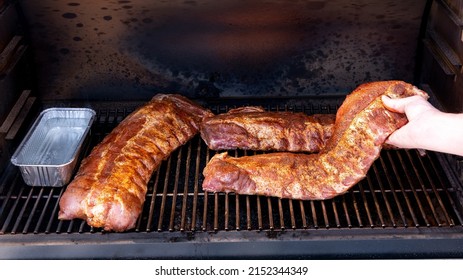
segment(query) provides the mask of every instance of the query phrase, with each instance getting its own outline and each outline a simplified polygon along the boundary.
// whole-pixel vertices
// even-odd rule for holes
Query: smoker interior
[[[12,167],[0,185],[0,237],[2,241],[0,255],[4,258],[194,258],[202,257],[219,258],[302,257],[306,258],[413,257],[453,257],[462,256],[461,246],[463,209],[460,184],[446,173],[442,164],[442,155],[431,153],[424,155],[414,150],[384,150],[364,179],[345,194],[327,201],[304,201],[255,196],[205,192],[201,189],[202,171],[209,158],[216,152],[208,149],[200,137],[197,136],[173,153],[151,177],[143,210],[135,229],[125,233],[113,233],[90,227],[83,220],[61,221],[57,219],[58,201],[65,188],[33,187],[25,185],[17,169]],[[91,130],[91,136],[86,145],[86,153],[137,106],[120,105],[97,109],[97,118]],[[335,113],[338,97],[327,104],[324,97],[324,104],[318,105],[321,101],[304,99],[305,105],[282,105],[282,100],[272,100],[273,104],[264,106],[269,111],[292,111],[309,113]],[[216,113],[227,112],[232,106],[222,103],[209,106]],[[237,150],[228,152],[236,156],[250,155],[256,152]],[[237,100],[228,100],[229,105]]]
[[[403,1],[399,0],[329,1],[218,1],[103,1],[5,0],[0,5],[0,259],[134,258],[430,258],[463,257],[463,160],[459,157],[430,152],[423,155],[415,150],[383,150],[364,179],[343,195],[324,201],[304,201],[219,193],[204,193],[201,188],[203,168],[216,151],[210,151],[198,135],[178,149],[153,173],[142,212],[135,229],[122,233],[105,232],[80,220],[60,221],[57,217],[59,199],[66,188],[34,187],[26,186],[17,168],[10,164],[10,157],[41,110],[51,107],[85,107],[94,109],[98,115],[78,161],[132,111],[158,93],[179,92],[219,114],[242,105],[259,105],[270,111],[291,111],[308,113],[335,113],[347,94],[360,84],[369,81],[398,79],[412,83],[429,92],[433,105],[450,112],[463,112],[462,76],[463,44],[461,38],[463,22],[463,4],[458,0]],[[255,152],[237,150],[228,152],[234,156],[251,155]]]

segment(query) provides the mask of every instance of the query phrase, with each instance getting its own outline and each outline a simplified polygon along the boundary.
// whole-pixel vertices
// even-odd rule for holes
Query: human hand
[[[392,99],[384,95],[382,97],[382,101],[386,108],[392,111],[406,114],[409,122],[389,136],[385,143],[400,148],[422,148],[422,140],[432,134],[428,131],[432,127],[428,124],[441,112],[431,105],[426,99],[421,96],[414,96],[396,99]]]

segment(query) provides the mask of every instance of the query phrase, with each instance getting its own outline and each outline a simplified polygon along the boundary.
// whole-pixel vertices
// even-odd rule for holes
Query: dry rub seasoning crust
[[[305,152],[319,152],[324,146],[331,136],[333,130],[335,115],[323,114],[307,115],[303,113],[283,112],[268,112],[260,107],[249,106],[233,109],[226,113],[206,118],[201,124],[200,132],[202,138],[211,150],[227,150],[234,149],[276,151]]]
[[[272,153],[238,158],[229,157],[227,153],[220,153],[215,155],[206,166],[203,173],[204,179],[202,187],[205,191],[218,192],[234,192],[240,194],[275,196],[276,197],[309,200],[318,200],[329,199],[345,192],[366,176],[367,172],[371,165],[379,156],[383,143],[390,134],[407,122],[405,115],[389,111],[382,105],[381,95],[387,95],[392,98],[400,98],[413,95],[420,95],[427,98],[427,94],[410,84],[400,81],[383,81],[364,84],[360,86],[347,96],[337,113],[333,135],[324,148],[319,154]]]
[[[134,227],[137,219],[141,212],[147,190],[147,184],[153,172],[170,153],[178,147],[184,144],[198,132],[200,123],[205,116],[212,116],[211,112],[193,103],[186,98],[179,95],[158,94],[148,103],[135,111],[126,118],[94,148],[88,157],[84,159],[74,179],[68,186],[60,200],[59,219],[67,220],[77,218],[86,220],[89,225],[115,231],[124,231]]]

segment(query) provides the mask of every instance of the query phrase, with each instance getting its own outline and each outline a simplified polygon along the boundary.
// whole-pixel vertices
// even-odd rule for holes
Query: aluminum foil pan
[[[45,186],[60,187],[65,185],[69,182],[72,175],[83,143],[88,134],[96,114],[93,110],[85,108],[52,108],[43,110],[11,158],[11,162],[19,168],[25,183],[31,186]]]

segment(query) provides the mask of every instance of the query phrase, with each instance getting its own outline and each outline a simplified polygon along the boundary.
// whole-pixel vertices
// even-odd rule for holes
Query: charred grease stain
[[[78,16],[74,13],[71,13],[70,12],[62,14],[62,17],[68,19],[72,19],[77,17]]]

